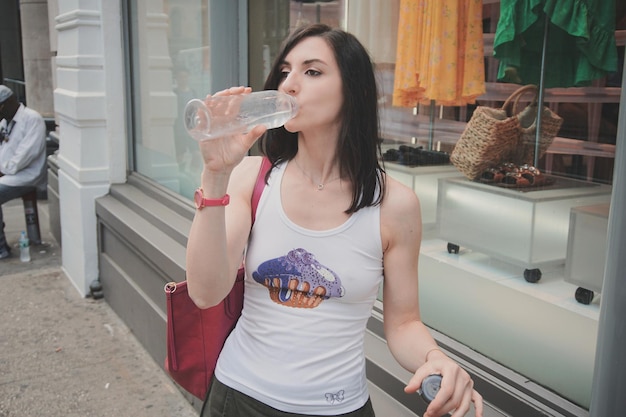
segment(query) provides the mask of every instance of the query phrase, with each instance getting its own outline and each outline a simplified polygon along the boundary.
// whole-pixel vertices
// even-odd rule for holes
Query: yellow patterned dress
[[[439,105],[457,106],[475,102],[476,97],[485,93],[485,86],[482,17],[482,0],[401,0],[394,85],[393,106],[410,107],[420,103],[428,104],[432,99]]]

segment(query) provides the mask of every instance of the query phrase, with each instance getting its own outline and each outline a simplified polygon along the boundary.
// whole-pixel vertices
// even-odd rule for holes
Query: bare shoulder
[[[410,188],[391,177],[387,174],[386,179],[386,183],[387,187],[382,206],[383,214],[384,217],[388,216],[393,217],[405,215],[413,215],[420,214],[420,202],[415,192]]]
[[[409,232],[409,233],[418,232],[418,236],[421,236],[421,209],[419,200],[415,192],[410,188],[387,175],[386,180],[387,187],[385,197],[381,206],[381,224],[383,236],[382,237],[385,243],[385,247],[389,247],[389,244],[393,242],[394,238],[398,238]]]

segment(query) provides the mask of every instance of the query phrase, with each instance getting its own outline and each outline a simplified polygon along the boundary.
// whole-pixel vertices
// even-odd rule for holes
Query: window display
[[[247,3],[249,16],[236,42],[243,52],[225,56],[245,67],[236,75],[259,91],[279,45],[293,27],[308,21],[344,27],[359,37],[374,58],[380,91],[381,139],[382,155],[387,173],[415,191],[420,199],[424,232],[420,258],[420,295],[424,321],[436,330],[584,408],[589,406],[597,326],[602,288],[598,283],[603,265],[600,243],[606,233],[599,223],[607,219],[590,207],[606,207],[611,199],[615,150],[617,146],[617,129],[626,33],[626,6],[622,2],[584,1],[595,13],[589,43],[581,49],[581,19],[573,19],[565,29],[558,9],[520,18],[532,20],[531,33],[523,32],[507,4],[524,5],[525,1],[501,3],[497,0],[446,1],[360,0],[311,1],[261,0]],[[210,24],[212,11],[227,4],[205,0],[162,0],[154,3],[137,0],[133,9],[132,103],[135,171],[190,200],[201,168],[197,145],[187,134],[179,117],[188,99],[202,96],[217,88]],[[535,158],[535,131],[526,132],[524,157],[502,160],[489,155],[480,157],[488,163],[469,177],[450,159],[478,108],[501,109],[513,92],[528,84],[537,85],[537,106],[528,106],[533,97],[520,98],[518,110],[527,108],[531,116],[526,128],[562,119]],[[554,16],[558,24],[550,29],[550,51],[584,53],[593,51],[592,58],[601,58],[596,69],[575,69],[570,59],[561,62],[555,53],[548,64],[541,65],[541,50],[524,50],[519,34],[531,36],[528,46],[543,47],[546,16]],[[546,108],[538,122],[535,108]],[[405,25],[401,19],[415,19],[412,26]],[[579,343],[580,332],[592,336]],[[513,145],[508,151],[519,151],[522,147]],[[560,38],[568,45],[560,51]]]
[[[459,253],[458,245],[462,245],[523,268],[524,278],[529,282],[537,282],[541,277],[541,266],[558,265],[565,263],[568,237],[570,209],[575,206],[609,202],[611,195],[611,187],[562,177],[550,177],[553,184],[535,188],[524,189],[496,187],[459,178],[442,179],[439,183],[438,215],[437,220],[439,238],[446,240],[451,243],[450,252]]]
[[[595,11],[593,19],[561,28],[563,10],[537,10],[523,18],[534,24],[529,45],[522,44],[511,9],[501,9],[499,0],[481,2],[481,43],[472,50],[484,54],[483,91],[472,96],[462,84],[472,77],[471,54],[465,62],[439,58],[444,46],[436,41],[437,17],[446,10],[462,25],[461,9],[445,9],[444,3],[399,1],[399,23],[411,15],[424,25],[396,26],[397,39],[396,60],[377,62],[381,83],[383,160],[389,174],[415,190],[422,202],[424,237],[420,259],[420,295],[426,323],[440,331],[584,407],[589,407],[595,339],[578,345],[569,329],[585,328],[594,336],[598,321],[599,297],[592,297],[587,305],[577,301],[581,293],[565,274],[566,263],[574,263],[569,244],[570,216],[582,206],[608,204],[611,197],[617,121],[625,41],[626,7],[614,3],[584,2]],[[524,140],[518,134],[507,158],[484,156],[485,165],[468,178],[463,170],[448,163],[478,106],[499,109],[517,89],[535,83],[535,107],[532,96],[521,99],[511,117],[528,106],[523,118]],[[556,58],[572,49],[579,48],[577,55],[591,53],[589,61],[597,69],[577,71],[570,57],[564,61]],[[435,81],[461,74],[453,88],[457,102],[447,101],[434,87]],[[545,18],[551,15],[549,51],[548,64],[541,62]],[[593,52],[581,44],[579,23],[591,24]],[[440,152],[442,165],[427,165],[426,152]],[[590,250],[578,249],[578,262],[594,264]],[[451,311],[469,311],[462,323],[453,323]],[[583,275],[595,280],[600,273],[580,270]],[[416,46],[412,58],[406,55],[410,45]],[[569,31],[565,46],[560,31]],[[523,2],[508,2],[513,7],[523,7]],[[540,50],[524,51],[524,47],[538,46]],[[551,363],[557,374],[541,364]],[[449,299],[441,301],[440,294],[447,292]],[[468,157],[467,149],[458,148],[464,157]],[[569,355],[562,355],[559,349],[568,349]],[[483,326],[494,326],[500,330],[492,331]],[[466,68],[455,73],[449,68]],[[448,68],[436,66],[455,63]],[[536,108],[544,109],[538,117]],[[595,59],[602,54],[602,63]],[[431,68],[438,68],[432,77]]]

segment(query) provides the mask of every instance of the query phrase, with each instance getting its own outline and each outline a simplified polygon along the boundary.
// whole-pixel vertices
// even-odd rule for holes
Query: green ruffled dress
[[[544,88],[557,87],[588,86],[593,81],[617,70],[617,50],[615,40],[615,0],[501,0],[501,10],[494,41],[494,57],[499,60],[498,81],[525,84],[539,84],[545,22],[547,16],[549,21]]]

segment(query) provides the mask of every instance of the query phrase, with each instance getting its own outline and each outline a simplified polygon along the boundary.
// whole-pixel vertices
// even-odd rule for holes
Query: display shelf
[[[575,207],[571,209],[566,261],[565,266],[565,281],[580,286],[573,295],[577,301],[583,304],[588,304],[593,300],[594,292],[601,292],[603,282],[606,259],[607,235],[608,225],[609,203],[589,206]]]
[[[606,185],[552,176],[548,176],[554,184],[548,186],[523,189],[513,189],[471,181],[465,178],[444,178],[439,180],[438,192],[437,235],[452,245],[451,251],[458,250],[458,246],[464,246],[509,263],[525,268],[525,278],[532,283],[541,277],[540,269],[550,265],[564,264],[566,258],[570,211],[572,207],[610,202],[611,187]]]
[[[591,393],[600,305],[599,296],[589,305],[578,304],[571,295],[577,286],[564,281],[564,265],[553,265],[547,268],[541,281],[534,284],[524,281],[517,266],[464,247],[459,254],[449,254],[446,249],[447,241],[439,239],[429,239],[422,242],[419,261],[419,283],[420,309],[423,321],[428,325],[481,353],[537,383],[582,406],[588,407]]]
[[[385,167],[388,174],[395,179],[414,190],[420,201],[422,216],[423,229],[427,232],[432,231],[434,234],[436,223],[438,191],[438,183],[440,178],[455,177],[459,175],[458,169],[451,165],[439,165],[427,166],[409,167],[394,163],[385,162]]]

